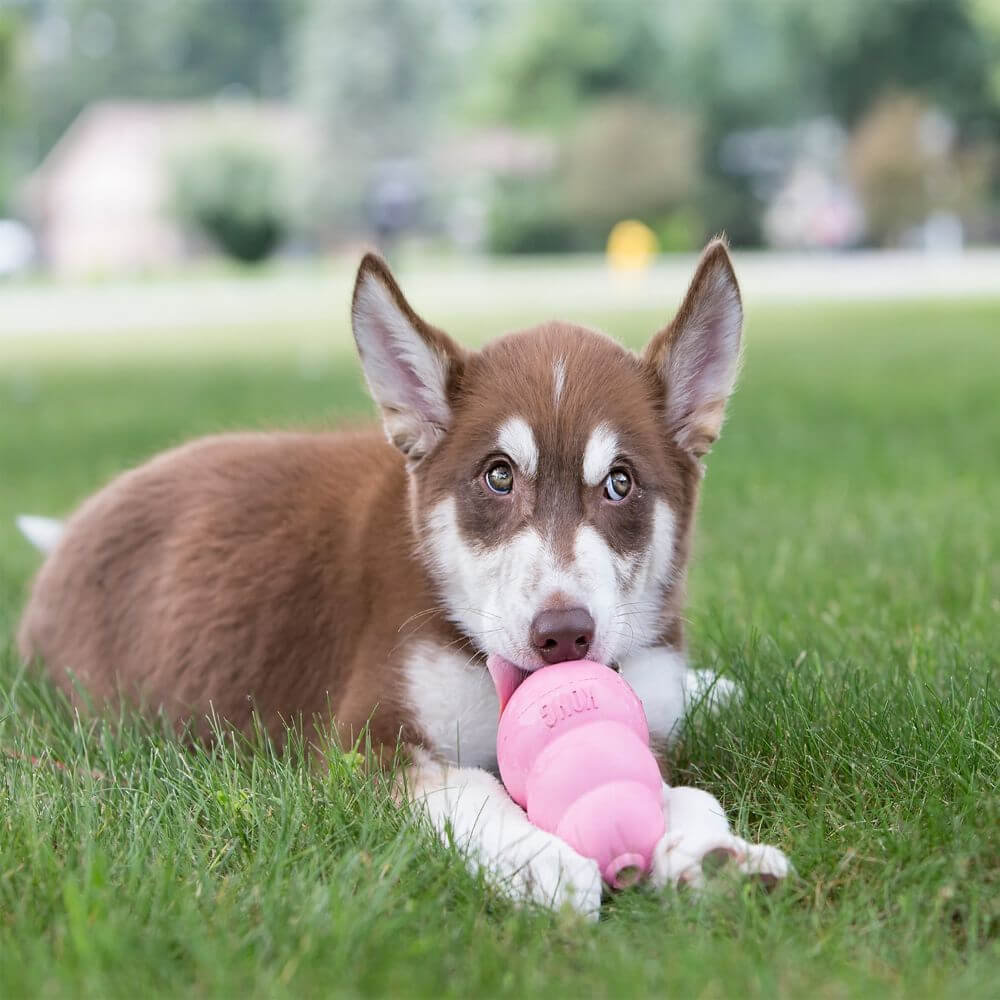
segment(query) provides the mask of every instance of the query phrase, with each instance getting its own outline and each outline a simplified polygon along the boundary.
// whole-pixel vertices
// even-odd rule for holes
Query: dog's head
[[[415,315],[382,260],[371,254],[361,263],[353,300],[353,326],[364,370],[391,442],[405,454],[411,483],[408,501],[424,559],[454,622],[486,653],[497,654],[526,670],[584,656],[611,664],[653,643],[680,643],[680,604],[702,459],[718,435],[738,370],[742,317],[738,288],[724,242],[715,241],[706,248],[681,308],[671,324],[654,336],[640,357],[602,334],[563,323],[551,323],[501,337],[478,352],[468,352]]]

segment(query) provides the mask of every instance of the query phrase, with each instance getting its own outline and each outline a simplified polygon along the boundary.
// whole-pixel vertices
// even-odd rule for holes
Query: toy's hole
[[[633,887],[640,881],[642,874],[641,869],[637,866],[628,866],[618,871],[615,877],[615,881],[616,887],[621,889]]]
[[[608,863],[604,872],[605,881],[614,889],[626,889],[634,886],[642,880],[646,869],[645,859],[639,854],[630,852],[618,856]]]

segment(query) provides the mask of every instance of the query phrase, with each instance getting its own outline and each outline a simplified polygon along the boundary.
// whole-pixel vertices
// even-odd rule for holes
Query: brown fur
[[[38,574],[18,635],[23,656],[43,659],[55,680],[72,689],[74,677],[97,701],[113,700],[120,692],[135,702],[164,709],[174,719],[194,718],[203,731],[211,708],[222,718],[245,728],[255,707],[272,735],[281,737],[283,721],[335,718],[344,737],[353,738],[372,717],[372,740],[394,746],[398,737],[420,741],[399,700],[392,654],[409,632],[399,627],[434,603],[426,576],[416,558],[407,512],[405,472],[398,453],[376,433],[358,434],[244,434],[204,439],[169,452],[124,475],[86,502],[68,523],[64,538]],[[438,616],[414,621],[421,634],[452,641],[456,634]]]

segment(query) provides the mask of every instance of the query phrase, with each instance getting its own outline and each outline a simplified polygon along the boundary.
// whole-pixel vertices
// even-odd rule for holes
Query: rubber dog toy
[[[662,778],[650,749],[648,728],[641,702],[625,681],[605,665],[587,661],[557,663],[524,676],[516,667],[496,656],[487,661],[502,705],[496,746],[500,775],[507,790],[535,825],[559,836],[581,854],[597,861],[604,881],[614,889],[634,885],[649,871],[654,847],[666,830],[662,804]]]

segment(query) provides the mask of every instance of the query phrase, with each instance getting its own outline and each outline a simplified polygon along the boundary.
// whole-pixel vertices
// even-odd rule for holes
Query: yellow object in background
[[[608,238],[606,250],[608,262],[615,271],[643,271],[649,266],[659,249],[658,239],[651,228],[638,220],[629,219],[618,222],[612,229]]]

